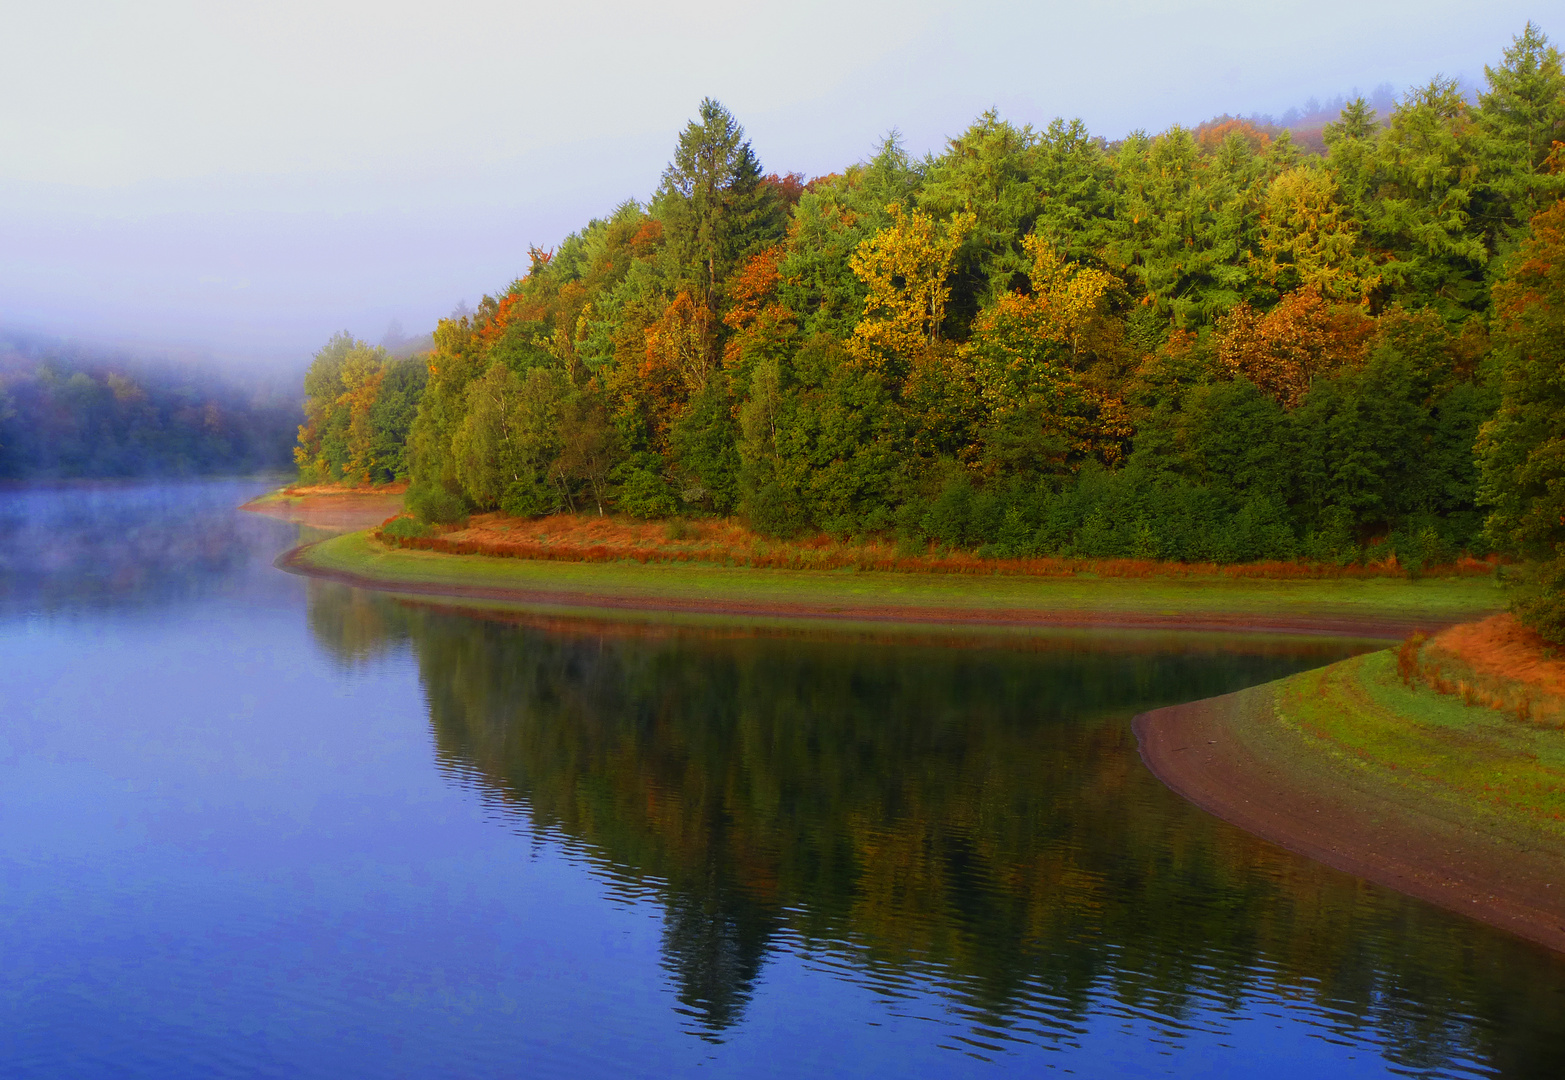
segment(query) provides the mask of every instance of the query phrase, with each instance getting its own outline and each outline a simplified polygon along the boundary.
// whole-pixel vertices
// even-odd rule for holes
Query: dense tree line
[[[299,408],[297,398],[287,393],[270,393],[200,368],[137,364],[18,340],[0,345],[0,479],[106,478],[158,475],[235,474],[286,468]]]
[[[1354,99],[1322,130],[1323,154],[1239,118],[1107,142],[1072,120],[1034,131],[986,113],[938,154],[915,161],[891,137],[869,161],[817,179],[766,173],[736,119],[710,99],[684,132],[652,200],[626,203],[548,252],[533,249],[527,274],[468,318],[441,321],[425,366],[402,366],[342,336],[317,358],[299,460],[317,476],[411,477],[413,505],[430,520],[493,507],[515,514],[608,509],[644,516],[739,513],[765,533],[878,533],[1017,555],[1048,553],[1231,561],[1266,558],[1361,559],[1370,547],[1414,564],[1515,544],[1505,528],[1485,532],[1475,440],[1510,384],[1528,290],[1517,277],[1531,222],[1564,196],[1565,82],[1559,53],[1529,24],[1472,99],[1442,78],[1406,93],[1385,115]]]

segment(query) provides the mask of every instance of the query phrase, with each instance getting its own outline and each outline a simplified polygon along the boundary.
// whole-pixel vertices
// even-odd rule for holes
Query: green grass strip
[[[1417,685],[1406,687],[1398,677],[1394,653],[1382,650],[1284,679],[1275,684],[1274,701],[1280,726],[1295,737],[1295,745],[1281,751],[1297,764],[1318,755],[1364,790],[1467,827],[1493,829],[1522,842],[1543,833],[1557,843],[1565,840],[1565,731],[1536,724]]]
[[[310,566],[356,574],[392,588],[401,583],[595,594],[653,601],[663,599],[832,607],[880,606],[977,611],[1091,612],[1105,616],[1197,616],[1336,619],[1388,619],[1445,623],[1489,614],[1503,607],[1503,593],[1486,578],[1277,581],[1219,578],[1052,578],[875,572],[770,570],[695,563],[587,563],[534,561],[389,548],[372,541],[365,532],[330,539],[306,551],[303,561]]]

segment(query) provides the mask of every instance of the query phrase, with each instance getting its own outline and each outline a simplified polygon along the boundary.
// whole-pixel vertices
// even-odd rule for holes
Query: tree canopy
[[[1565,81],[1559,52],[1529,23],[1472,96],[1439,77],[1391,102],[1348,101],[1317,140],[1235,117],[1110,142],[1063,118],[1038,131],[987,112],[935,154],[913,159],[894,133],[865,161],[816,179],[766,171],[740,123],[716,100],[701,102],[649,203],[628,201],[547,251],[531,250],[526,273],[469,317],[442,321],[420,370],[404,369],[345,336],[332,340],[313,368],[300,463],[320,476],[405,476],[443,505],[531,513],[587,508],[640,515],[741,514],[763,532],[893,533],[906,543],[976,547],[995,555],[1064,554],[1204,560],[1393,558],[1410,567],[1497,550],[1540,556],[1499,479],[1544,398],[1520,383],[1527,326],[1546,322],[1536,278],[1564,188]],[[1475,439],[1490,417],[1485,444],[1485,502],[1480,505]]]

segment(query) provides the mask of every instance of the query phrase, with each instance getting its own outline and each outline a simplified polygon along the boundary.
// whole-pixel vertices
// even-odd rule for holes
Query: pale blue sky
[[[1563,34],[1536,2],[1027,3],[836,2],[631,4],[612,0],[536,3],[273,0],[269,3],[55,0],[45,4],[5,0],[0,20],[0,328],[295,364],[339,327],[377,340],[393,317],[420,333],[461,300],[500,290],[525,267],[528,244],[550,247],[589,217],[652,190],[677,135],[703,95],[717,96],[740,117],[767,169],[822,174],[861,158],[894,126],[914,153],[933,150],[991,104],[1016,123],[1077,116],[1108,138],[1230,112],[1280,112],[1305,100],[1389,82],[1400,90],[1440,73],[1477,80],[1529,18]]]

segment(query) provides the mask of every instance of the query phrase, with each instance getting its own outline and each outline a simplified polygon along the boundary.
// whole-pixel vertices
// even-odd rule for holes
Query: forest
[[[233,474],[286,470],[298,412],[298,398],[279,387],[270,390],[200,367],[146,364],[24,338],[0,341],[0,479],[64,479]]]
[[[1560,53],[1529,23],[1472,95],[1442,76],[1381,105],[1353,99],[1313,138],[1296,143],[1288,130],[1233,117],[1109,141],[1066,119],[1037,130],[986,112],[936,154],[914,159],[892,134],[868,160],[819,178],[767,171],[736,118],[715,100],[701,102],[650,200],[626,202],[549,250],[530,249],[526,273],[468,317],[440,321],[430,352],[406,361],[339,334],[314,358],[295,458],[307,481],[411,481],[408,506],[428,524],[493,510],[520,517],[563,511],[645,517],[737,516],[763,535],[894,536],[902,544],[973,550],[995,557],[1066,555],[1216,562],[1293,559],[1435,565],[1462,553],[1527,558],[1544,593],[1565,581],[1565,86]]]

